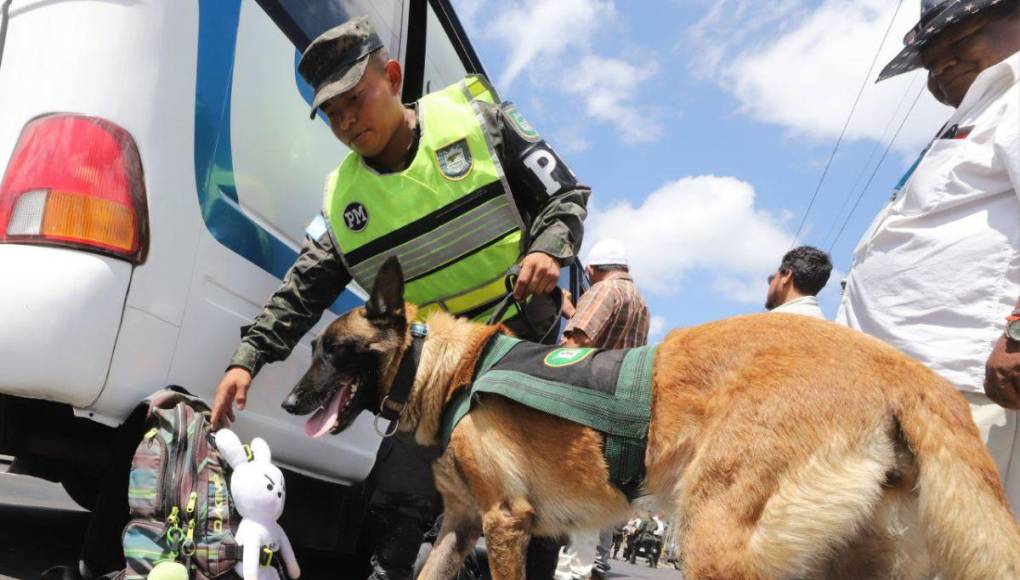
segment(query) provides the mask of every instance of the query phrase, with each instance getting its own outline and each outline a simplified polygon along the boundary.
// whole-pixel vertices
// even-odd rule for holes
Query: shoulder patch
[[[523,139],[529,142],[537,142],[542,139],[538,132],[534,129],[523,115],[512,102],[502,108],[504,115],[512,129]]]
[[[461,139],[439,149],[435,153],[439,167],[443,175],[447,178],[453,180],[459,180],[465,177],[470,171],[473,163],[473,159],[466,139]]]

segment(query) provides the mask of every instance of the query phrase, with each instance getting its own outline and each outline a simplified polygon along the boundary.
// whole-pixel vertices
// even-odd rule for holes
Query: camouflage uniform
[[[509,102],[498,105],[481,103],[482,122],[506,174],[509,186],[525,223],[529,252],[543,252],[557,259],[563,266],[572,262],[580,246],[589,188],[583,185]],[[383,441],[370,480],[376,484],[370,500],[366,531],[374,544],[372,580],[403,580],[409,577],[421,540],[438,511],[439,499],[432,480],[431,463],[440,454],[438,449],[422,450],[410,435],[400,434]],[[264,364],[284,359],[352,280],[327,232],[315,239],[307,238],[298,259],[252,325],[242,328],[242,340],[229,365],[256,374]],[[528,578],[544,580],[552,577],[558,544],[540,539],[529,547]],[[521,161],[537,149],[545,149],[558,163],[551,175],[560,188],[550,194],[543,180]],[[536,297],[531,301],[542,316],[529,315],[535,328],[546,328],[546,321],[558,322],[559,312],[547,297]],[[537,340],[517,316],[506,323],[521,336]],[[405,168],[415,157],[421,129],[416,130],[413,144],[404,161]],[[382,174],[385,168],[373,167]]]

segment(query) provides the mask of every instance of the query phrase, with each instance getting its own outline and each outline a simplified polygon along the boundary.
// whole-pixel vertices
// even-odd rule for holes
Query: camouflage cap
[[[315,92],[310,115],[314,119],[317,109],[326,101],[353,88],[361,79],[367,66],[368,56],[373,52],[383,47],[383,43],[377,35],[366,17],[362,16],[350,20],[323,33],[311,42],[304,52],[298,67],[299,73],[313,88]]]

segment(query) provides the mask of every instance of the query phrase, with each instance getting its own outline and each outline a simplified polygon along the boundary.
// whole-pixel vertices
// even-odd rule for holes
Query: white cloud
[[[500,9],[492,11],[492,19],[483,25],[487,33],[504,42],[510,52],[498,85],[505,89],[528,67],[537,59],[558,57],[569,48],[587,49],[593,35],[603,26],[614,18],[615,8],[612,0],[559,0],[552,2],[537,0],[527,0],[521,3],[515,2],[502,3]]]
[[[759,120],[787,127],[794,135],[819,140],[836,139],[897,5],[887,0],[827,0],[818,8],[809,11],[802,0],[787,0],[780,3],[780,11],[791,24],[772,22],[781,32],[760,30],[756,23],[763,8],[749,8],[748,0],[734,0],[731,7],[739,17],[725,29],[739,32],[728,37],[712,31],[711,26],[719,17],[713,10],[687,32],[692,44],[705,50],[708,73],[739,100],[743,112]],[[900,39],[918,18],[917,4],[906,2],[899,11],[847,131],[847,138],[882,140],[887,129],[890,137],[923,82],[923,72],[913,72],[874,85],[878,72],[902,47]],[[928,141],[934,131],[950,115],[950,110],[924,92],[894,146],[901,152],[914,152]],[[908,95],[897,116],[896,111],[904,95]]]
[[[708,175],[685,178],[668,183],[652,193],[637,208],[626,202],[603,209],[593,205],[586,223],[586,243],[590,244],[604,238],[617,238],[627,247],[635,279],[641,288],[658,295],[676,295],[686,275],[696,270],[707,272],[714,280],[714,287],[724,296],[740,303],[759,303],[764,301],[766,275],[774,269],[792,242],[792,235],[785,230],[783,216],[755,208],[755,192],[753,186],[736,178]]]
[[[614,125],[625,143],[651,142],[662,134],[662,126],[653,118],[648,118],[634,102],[638,86],[657,72],[659,67],[654,60],[648,59],[641,65],[634,65],[622,60],[589,55],[585,57],[575,69],[566,75],[565,89],[582,99],[589,117]]]
[[[737,48],[749,43],[764,31],[773,37],[789,28],[791,22],[796,22],[804,12],[803,0],[773,0],[765,3],[760,0],[709,0],[707,13],[687,30],[687,36],[690,43],[697,47],[696,59],[690,63],[694,71],[711,77],[726,56]],[[681,8],[691,10],[690,0],[677,0]],[[674,51],[683,52],[682,47],[678,46]]]
[[[653,344],[661,341],[666,330],[666,321],[664,317],[660,316],[652,316],[650,319],[648,338],[648,343]]]
[[[457,0],[458,11],[463,11],[466,25],[474,39],[482,36],[505,48],[506,57],[496,86],[503,92],[510,95],[510,86],[522,77],[535,87],[567,94],[570,103],[578,102],[584,117],[577,117],[578,109],[570,107],[571,118],[561,120],[561,124],[570,125],[573,118],[610,124],[623,141],[630,144],[653,141],[663,133],[659,110],[638,101],[642,85],[660,70],[656,59],[646,51],[631,49],[627,58],[601,56],[592,49],[594,45],[616,52],[621,52],[616,35],[609,37],[611,25],[617,22],[614,0],[514,0],[490,4],[483,0]],[[567,129],[558,126],[555,132],[568,151],[584,151],[590,146],[590,139],[575,124]]]

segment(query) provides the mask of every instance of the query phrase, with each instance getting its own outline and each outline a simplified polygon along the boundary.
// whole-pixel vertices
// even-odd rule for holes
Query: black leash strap
[[[391,421],[396,420],[402,413],[406,404],[413,386],[416,373],[420,363],[422,350],[427,331],[424,324],[414,323],[411,328],[412,344],[405,352],[401,360],[392,388],[381,404],[379,417]]]
[[[560,317],[564,298],[561,289],[554,286],[555,300],[557,307],[555,315],[551,317],[550,326],[540,334],[526,312],[526,302],[516,300],[513,295],[513,290],[520,272],[520,265],[516,264],[509,269],[505,281],[506,293],[486,323],[490,325],[499,323],[511,305],[514,305],[526,325],[533,336],[538,337],[537,342],[548,345],[547,340],[558,330]]]

